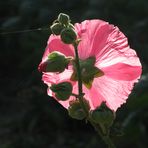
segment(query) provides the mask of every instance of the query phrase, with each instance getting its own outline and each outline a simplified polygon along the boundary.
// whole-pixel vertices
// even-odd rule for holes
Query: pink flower
[[[90,89],[86,88],[83,84],[83,92],[85,93],[85,97],[89,102],[91,109],[94,109],[99,106],[104,100],[107,106],[111,109],[115,111],[127,100],[128,96],[133,88],[135,82],[137,82],[140,77],[141,73],[141,64],[137,56],[135,51],[129,47],[127,39],[124,34],[120,32],[118,28],[103,21],[99,20],[86,20],[80,24],[78,23],[75,24],[75,29],[81,41],[78,46],[78,50],[80,59],[84,60],[92,56],[96,58],[95,66],[103,71],[104,75],[99,77],[95,78]],[[59,36],[51,35],[49,38],[47,46],[40,65],[41,66],[43,62],[47,58],[48,54],[54,51],[62,52],[66,56],[74,56],[74,49],[72,45],[62,43]],[[75,81],[69,81],[73,71],[71,64],[64,72],[60,73],[50,73],[44,72],[42,79],[48,86],[65,81],[71,82],[73,86],[73,93],[78,94],[78,83]],[[70,107],[68,103],[76,97],[72,96],[66,101],[60,101],[58,102],[66,108]],[[48,88],[48,95],[55,97],[54,93]]]

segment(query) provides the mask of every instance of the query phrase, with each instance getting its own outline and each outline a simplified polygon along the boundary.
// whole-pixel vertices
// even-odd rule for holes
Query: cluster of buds
[[[71,22],[69,16],[65,14],[61,13],[60,13],[57,20],[56,19],[51,27],[50,27],[53,34],[58,35],[60,35],[62,41],[66,44],[70,44],[74,43],[75,39],[76,41],[77,36],[76,31],[75,33],[74,26],[69,22]]]
[[[60,13],[57,19],[57,20],[54,21],[52,26],[50,27],[52,32],[54,35],[58,35],[60,36],[62,41],[66,44],[72,44],[76,41],[77,37],[77,35],[74,29],[74,27],[71,23],[70,18],[68,15],[61,13]],[[72,57],[67,57],[63,54],[57,51],[56,51],[49,53],[48,57],[39,65],[39,71],[42,72],[46,72],[61,73],[66,69],[67,69],[69,64],[72,60]],[[72,84],[69,82],[64,82],[57,84],[53,84],[50,88],[55,95],[55,96],[58,100],[63,101],[67,100],[72,94]]]

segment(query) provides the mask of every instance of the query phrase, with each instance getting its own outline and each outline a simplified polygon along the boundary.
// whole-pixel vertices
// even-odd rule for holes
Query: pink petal
[[[122,63],[118,63],[107,67],[105,67],[101,69],[104,73],[107,76],[113,79],[117,80],[121,80],[128,81],[133,80],[137,78],[139,78],[140,74],[141,76],[142,69],[141,71],[141,66],[133,66]]]
[[[126,49],[128,50],[124,53],[117,51],[119,50],[112,49],[108,49],[108,52],[104,53],[105,54],[101,56],[103,57],[97,57],[96,66],[100,68],[106,67],[119,63],[123,63],[134,66],[141,66],[141,64],[138,57],[137,58],[136,52],[128,47]]]
[[[86,20],[80,24],[76,23],[75,26],[78,36],[81,40],[81,41],[78,47],[79,53],[79,55],[81,59],[85,59],[91,56],[95,56],[97,61],[96,65],[101,68],[104,67],[118,63],[118,62],[127,64],[135,66],[141,66],[140,62],[137,56],[135,51],[128,46],[128,42],[126,37],[119,29],[119,28],[109,24],[106,22],[99,20]]]
[[[90,98],[93,99],[97,99],[106,101],[108,107],[113,110],[116,111],[122,104],[126,102],[126,98],[127,100],[129,93],[130,95],[132,88],[133,90],[134,83],[137,82],[137,79],[130,81],[115,80],[108,77],[104,75],[105,76],[99,77],[101,78],[96,78],[93,83],[93,84],[92,88],[93,86],[100,94],[100,96],[95,98]],[[101,97],[102,95],[102,99]]]
[[[141,66],[141,64],[138,57],[137,56],[136,52],[128,46],[128,42],[126,37],[118,28],[108,24],[108,29],[104,30],[105,32],[103,37],[102,35],[102,42],[100,41],[97,42],[97,40],[100,36],[101,39],[100,35],[99,30],[95,37],[94,43],[92,48],[95,52],[96,58],[96,65],[100,67],[100,68],[103,67],[109,66],[118,63],[123,63],[135,66]]]
[[[94,43],[94,39],[97,37],[95,35],[97,30],[106,24],[107,24],[106,22],[99,20],[87,20],[81,23],[82,24],[76,23],[75,26],[76,32],[78,33],[78,37],[82,40],[81,41],[78,46],[79,54],[81,59],[85,59],[92,55],[93,54],[94,56],[94,53],[92,53],[94,49],[93,47],[92,49],[92,44]],[[97,43],[100,44],[98,39]]]
[[[57,51],[62,53],[66,56],[74,56],[74,50],[72,45],[64,44],[61,40],[59,36],[51,35],[48,40],[48,43],[43,56],[42,60],[46,59],[49,53],[54,52],[52,51]]]
[[[87,101],[88,99],[89,105],[90,103],[91,110],[93,110],[97,108],[99,106],[100,106],[103,101],[105,101],[104,97],[99,93],[98,89],[97,89],[94,87],[93,86],[90,90],[85,87],[83,87],[83,92],[86,94],[84,96]]]
[[[70,65],[68,69],[65,69],[65,71],[61,73],[53,73],[51,72],[43,73],[42,79],[46,85],[47,84],[49,86],[53,85],[51,84],[55,84],[65,81],[70,81],[70,78],[72,74],[73,73],[72,68]]]

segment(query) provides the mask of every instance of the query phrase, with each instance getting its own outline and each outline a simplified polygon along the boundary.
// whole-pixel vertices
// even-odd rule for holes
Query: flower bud
[[[70,95],[71,97],[72,91],[72,84],[69,82],[63,82],[58,84],[54,84],[49,88],[55,93],[55,97],[59,100],[65,101],[65,100],[69,99]]]
[[[61,40],[66,44],[70,44],[74,43],[75,39],[76,41],[77,36],[76,31],[75,33],[74,29],[70,28],[66,28],[62,30],[61,35]]]
[[[59,52],[53,52],[49,54],[48,58],[39,65],[39,71],[42,72],[62,72],[66,69],[64,68],[67,68],[70,61],[70,58],[67,57],[66,59],[65,55]]]
[[[99,123],[105,125],[106,127],[110,127],[112,125],[114,118],[115,120],[115,115],[113,111],[108,108],[105,104],[106,103],[102,103],[100,107],[98,109],[91,111],[91,114],[90,112],[92,120],[96,123]]]
[[[60,24],[58,23],[54,23],[50,28],[53,34],[58,35],[60,35],[61,32],[64,27]]]
[[[68,24],[70,21],[70,20],[69,16],[63,13],[60,13],[58,17],[58,20],[61,24],[68,25]]]
[[[86,116],[86,114],[81,106],[80,102],[78,101],[80,100],[73,100],[75,101],[71,101],[70,104],[70,105],[68,109],[69,116],[70,116],[75,119],[79,120],[83,120]],[[87,101],[83,99],[83,101],[85,105],[86,109],[88,109],[89,111],[90,107],[88,101]]]

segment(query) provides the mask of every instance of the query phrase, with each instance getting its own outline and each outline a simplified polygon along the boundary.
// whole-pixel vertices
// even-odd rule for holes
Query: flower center
[[[81,60],[80,58],[80,67],[82,79],[83,84],[89,89],[91,88],[94,78],[96,78],[104,75],[104,74],[99,68],[95,67],[96,58],[94,57],[90,57],[84,60]],[[76,81],[78,80],[78,76],[77,73],[75,59],[73,62],[73,70],[74,70],[72,75],[71,78],[72,81]]]

